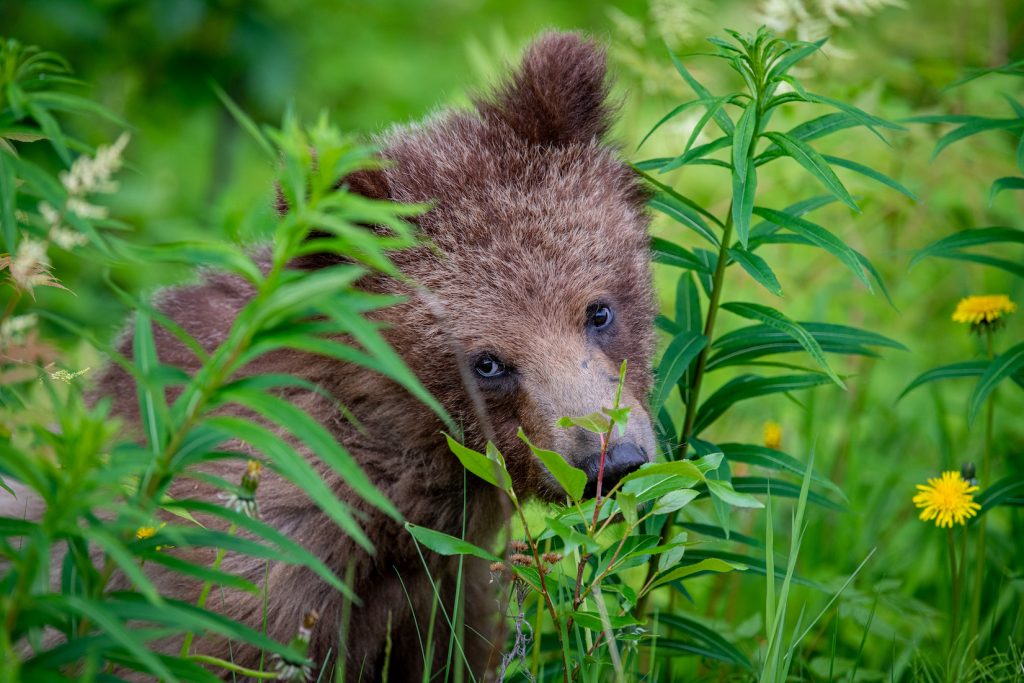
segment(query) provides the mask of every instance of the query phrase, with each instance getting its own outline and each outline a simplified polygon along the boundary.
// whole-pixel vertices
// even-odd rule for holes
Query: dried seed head
[[[510,544],[511,550],[516,553],[523,553],[528,552],[529,548],[528,544],[522,541],[516,540],[512,540]]]
[[[549,553],[544,553],[542,557],[544,561],[550,564],[555,564],[559,562],[563,559],[563,555],[559,553],[553,552],[547,552]]]
[[[489,571],[492,573],[498,573],[502,572],[505,568],[504,564],[500,562],[494,562],[489,565]]]
[[[509,560],[512,564],[522,566],[529,566],[533,564],[533,559],[525,554],[519,553],[513,553],[509,558]]]

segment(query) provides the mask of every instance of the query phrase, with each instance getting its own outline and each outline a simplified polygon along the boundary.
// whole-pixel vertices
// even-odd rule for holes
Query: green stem
[[[703,332],[706,342],[697,358],[686,411],[681,442],[675,456],[676,460],[685,458],[695,419],[710,345],[717,318],[728,255],[727,251],[730,244],[733,226],[732,205],[730,204],[714,273],[708,311]]]
[[[951,620],[949,636],[949,647],[952,652],[956,641],[956,637],[959,630],[959,624],[961,596],[961,575],[957,570],[957,566],[955,554],[955,543],[953,530],[951,526],[947,530],[948,552],[951,576],[952,592],[952,599]]]
[[[278,672],[262,672],[246,668],[222,659],[205,655],[191,655],[185,658],[193,662],[214,666],[248,677],[263,680],[276,680],[278,676]]]
[[[201,609],[204,607],[209,594],[212,588],[212,581],[207,579],[204,583],[197,601],[197,606]],[[180,653],[181,657],[187,656],[194,638],[194,633],[190,631],[186,635]],[[225,549],[222,547],[218,549],[212,568],[215,571],[219,569],[226,553]],[[237,530],[237,523],[232,523],[228,532],[228,536],[233,536]]]
[[[712,283],[708,309],[703,332],[706,342],[704,347],[698,355],[690,388],[680,445],[674,455],[674,460],[685,459],[696,415],[710,344],[714,331],[721,298],[725,271],[728,260],[728,251],[733,229],[732,204],[730,204],[722,236]],[[667,541],[677,515],[673,511],[668,517],[660,532],[659,545],[664,545]],[[652,555],[648,562],[647,575],[643,585],[649,584],[656,573],[658,556]],[[645,593],[638,598],[634,613],[643,616],[649,593]]]
[[[969,657],[973,660],[977,647],[977,640],[983,589],[986,552],[987,516],[982,516],[978,521],[978,531],[975,560],[974,583],[971,598],[971,607],[969,633]],[[993,438],[995,392],[989,395],[986,404],[986,423],[982,466],[979,481],[983,487],[991,486],[991,457]],[[992,327],[986,327],[986,356],[991,361],[994,357]]]

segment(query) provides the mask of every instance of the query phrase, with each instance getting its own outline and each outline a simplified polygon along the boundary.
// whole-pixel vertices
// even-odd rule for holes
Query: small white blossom
[[[72,196],[68,198],[66,205],[68,211],[84,219],[102,219],[107,217],[108,211],[106,207],[96,206],[79,197]]]
[[[82,246],[88,243],[88,237],[73,230],[59,226],[52,226],[48,236],[50,241],[67,251],[70,251],[78,246]]]
[[[121,156],[130,138],[129,133],[123,133],[111,146],[101,146],[97,148],[95,157],[81,156],[74,161],[70,170],[61,173],[60,178],[69,195],[76,196],[92,193],[110,193],[116,191],[118,185],[110,179],[122,166]]]
[[[51,230],[59,228],[61,221],[61,213],[47,202],[44,201],[39,203],[38,208],[39,213]]]
[[[73,379],[85,374],[92,369],[88,367],[74,373],[64,369],[59,369],[49,373],[52,380],[64,382],[70,384]]]

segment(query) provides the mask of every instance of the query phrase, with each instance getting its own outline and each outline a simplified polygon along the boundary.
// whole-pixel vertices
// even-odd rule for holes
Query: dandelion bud
[[[961,478],[971,486],[977,486],[978,482],[976,476],[976,469],[973,462],[964,462],[961,468]]]
[[[319,613],[315,610],[311,610],[305,614],[295,637],[290,641],[289,645],[301,658],[297,659],[274,654],[274,670],[277,674],[277,680],[290,681],[306,681],[310,678],[312,669],[307,655],[312,631],[319,619]]]
[[[156,534],[157,530],[154,526],[144,526],[137,529],[136,534],[136,538],[140,540],[144,540],[148,539],[152,537]]]
[[[250,459],[247,463],[245,471],[242,476],[238,491],[227,494],[219,494],[219,498],[226,501],[226,506],[248,517],[255,519],[259,517],[259,510],[255,495],[261,479],[262,465],[259,461]]]
[[[262,464],[259,461],[250,459],[247,463],[246,471],[242,478],[241,483],[242,488],[247,492],[254,495],[259,484],[261,477]]]

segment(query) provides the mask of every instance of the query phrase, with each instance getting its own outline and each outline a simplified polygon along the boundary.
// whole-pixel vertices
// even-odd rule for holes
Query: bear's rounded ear
[[[508,79],[489,96],[476,100],[478,111],[486,121],[501,122],[527,141],[547,145],[563,145],[601,139],[610,128],[612,109],[608,103],[609,85],[607,81],[605,49],[593,40],[576,33],[550,32],[539,37],[528,47],[518,70],[514,70]]]

